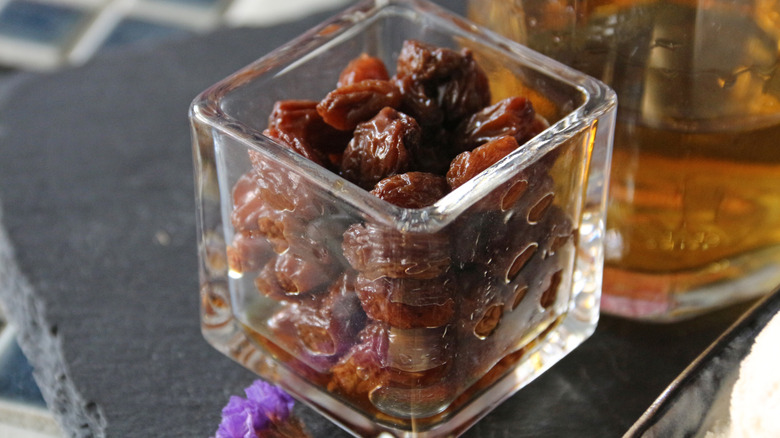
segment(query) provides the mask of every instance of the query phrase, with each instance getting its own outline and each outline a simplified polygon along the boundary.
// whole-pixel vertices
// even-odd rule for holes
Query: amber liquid
[[[612,2],[471,0],[470,18],[610,84],[618,92],[619,108],[613,155],[607,228],[603,310],[639,318],[672,320],[765,293],[780,283],[780,73],[777,60],[780,23],[772,22],[780,13],[780,4],[767,2],[702,2],[697,9],[697,2],[619,1]]]

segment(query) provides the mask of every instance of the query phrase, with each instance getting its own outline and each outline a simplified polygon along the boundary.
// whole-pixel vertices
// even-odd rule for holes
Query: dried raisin
[[[454,137],[458,139],[458,148],[462,151],[467,151],[495,139],[505,136],[513,136],[521,145],[536,128],[537,129],[535,112],[530,101],[523,97],[512,97],[503,100],[491,106],[481,110],[462,122],[458,129],[458,134]]]
[[[280,144],[315,163],[325,167],[326,163],[323,156],[310,146],[310,144],[303,139],[282,131],[275,128],[268,128],[263,131],[263,135],[275,140]]]
[[[330,283],[337,273],[337,265],[330,263],[323,263],[323,261],[312,257],[306,257],[288,251],[277,256],[274,267],[277,282],[287,296],[296,296],[301,294],[314,292],[323,286]]]
[[[268,128],[274,130],[285,133],[289,136],[299,139],[310,147],[320,160],[324,161],[328,154],[340,153],[346,146],[351,137],[350,133],[338,130],[327,124],[316,110],[318,102],[306,100],[284,100],[275,103],[272,113],[269,117]]]
[[[329,391],[336,391],[353,397],[357,397],[367,401],[368,394],[377,388],[384,386],[389,382],[389,376],[384,371],[387,365],[387,353],[389,345],[388,338],[388,329],[385,324],[373,322],[367,325],[358,335],[359,340],[341,359],[331,370],[332,378],[327,387]]]
[[[365,80],[360,82],[342,86],[330,92],[317,106],[317,111],[325,122],[336,129],[347,131],[353,130],[360,123],[372,118],[381,110],[386,107],[396,108],[400,106],[402,96],[400,91],[393,82],[382,80]]]
[[[408,233],[371,224],[354,224],[344,233],[343,247],[344,255],[354,269],[371,279],[387,276],[393,278],[408,278],[429,279],[441,276],[448,270],[451,262],[449,238],[446,234],[418,233]]]
[[[352,287],[353,277],[344,273],[324,293],[296,303],[285,306],[270,319],[269,326],[275,333],[280,341],[286,344],[291,350],[303,353],[305,362],[324,371],[352,346],[358,333],[364,327],[366,318]]]
[[[478,147],[471,151],[467,151],[462,153],[457,156],[453,160],[447,173],[447,180],[451,188],[455,189],[491,166],[519,147],[518,143],[514,137],[506,136],[491,141]]]
[[[315,194],[309,182],[299,174],[290,170],[290,168],[280,163],[274,158],[250,149],[249,156],[252,164],[255,181],[259,188],[263,201],[271,208],[278,211],[294,212],[299,221],[309,220],[322,215],[325,211],[322,203]]]
[[[251,236],[258,234],[258,219],[266,213],[267,209],[265,202],[261,199],[260,192],[260,188],[255,177],[252,173],[248,173],[241,176],[234,185],[232,190],[233,206],[233,210],[231,213],[231,223],[236,232],[247,234]]]
[[[363,53],[357,58],[353,59],[341,73],[338,80],[337,87],[353,84],[360,81],[373,79],[376,80],[389,80],[389,75],[385,66],[381,59]]]
[[[343,155],[341,168],[342,176],[368,190],[372,188],[379,180],[395,174],[406,172],[409,166],[410,159],[408,150],[420,141],[420,132],[419,125],[410,117],[391,108],[384,108],[372,119],[357,126],[354,136]]]
[[[465,48],[459,53],[446,48],[435,47],[413,40],[407,40],[404,44],[397,60],[396,82],[402,90],[404,95],[402,110],[407,110],[424,125],[441,122],[448,126],[455,126],[463,119],[489,104],[490,100],[490,92],[487,76],[475,61],[471,52]]]
[[[231,244],[227,249],[228,264],[232,272],[241,273],[253,271],[260,269],[273,254],[271,247],[267,240],[260,236],[252,236],[240,233],[235,235]]]
[[[371,193],[376,196],[395,205],[405,208],[422,208],[432,205],[441,198],[449,191],[449,187],[445,178],[441,176],[428,173],[418,172],[409,172],[407,173],[394,175],[386,178],[378,182]]]
[[[436,278],[429,280],[380,278],[372,280],[362,275],[358,275],[355,282],[355,290],[367,315],[372,319],[386,322],[392,326],[404,329],[430,327],[440,327],[450,322],[454,314],[454,299],[457,295],[456,283],[452,277]]]

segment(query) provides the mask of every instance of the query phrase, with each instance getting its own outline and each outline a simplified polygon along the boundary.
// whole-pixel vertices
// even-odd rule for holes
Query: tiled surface
[[[221,26],[268,25],[294,19],[310,13],[346,4],[352,0],[0,0],[0,67],[19,69],[44,70],[82,63],[104,49],[147,40],[205,32]]]
[[[0,438],[57,438],[62,436],[61,430],[47,409],[41,394],[32,377],[33,370],[24,356],[15,339],[15,332],[12,326],[5,325],[0,316]]]

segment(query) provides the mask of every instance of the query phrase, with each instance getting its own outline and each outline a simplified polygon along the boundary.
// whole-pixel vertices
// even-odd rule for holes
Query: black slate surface
[[[35,376],[47,402],[70,437],[207,437],[216,430],[221,409],[231,394],[239,394],[254,376],[210,347],[200,334],[191,155],[187,111],[191,99],[204,88],[321,21],[323,14],[274,28],[222,31],[203,37],[108,54],[83,67],[46,75],[26,74],[4,79],[0,86],[0,297],[20,332],[20,343],[35,369]],[[746,308],[742,305],[688,322],[657,326],[604,317],[596,334],[578,349],[467,432],[467,437],[620,437],[678,374]],[[308,409],[298,408],[315,437],[341,437],[347,435]],[[445,4],[457,11],[463,11],[463,1]]]

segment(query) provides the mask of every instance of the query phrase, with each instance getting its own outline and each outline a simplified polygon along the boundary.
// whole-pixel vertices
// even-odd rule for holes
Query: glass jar
[[[568,353],[592,333],[597,323],[601,280],[606,186],[616,100],[609,87],[495,35],[483,33],[467,22],[427,2],[397,1],[362,2],[218,83],[197,97],[191,106],[199,229],[201,316],[204,335],[213,346],[361,437],[381,435],[433,437],[458,435],[493,408]],[[319,101],[335,88],[344,66],[364,53],[380,59],[392,73],[399,53],[408,39],[457,51],[466,49],[483,68],[492,87],[492,103],[513,95],[525,95],[550,125],[528,142],[428,207],[407,209],[390,203],[263,134],[276,102],[288,99]]]
[[[674,321],[768,293],[780,282],[780,149],[776,145],[780,136],[780,75],[778,71],[778,43],[780,39],[780,3],[773,1],[670,1],[488,0],[469,0],[469,15],[473,20],[609,84],[617,92],[620,102],[616,126],[607,226],[607,246],[602,309],[608,313],[655,321]]]

